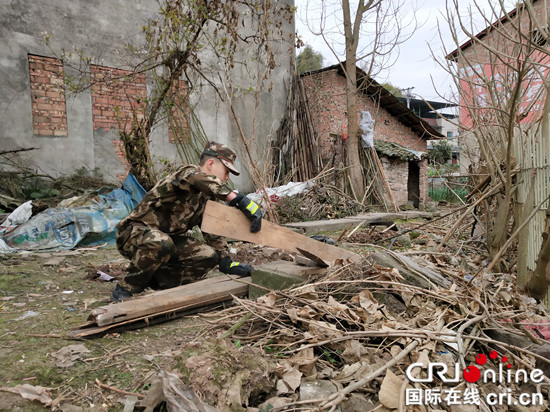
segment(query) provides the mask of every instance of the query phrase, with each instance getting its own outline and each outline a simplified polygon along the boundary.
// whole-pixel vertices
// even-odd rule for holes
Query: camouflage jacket
[[[172,236],[182,236],[196,225],[200,227],[207,200],[224,200],[231,191],[229,187],[223,184],[217,177],[205,174],[197,165],[185,165],[180,167],[173,173],[160,181],[145,195],[141,202],[127,217],[117,224],[117,229],[120,233],[130,226],[135,224],[144,225],[161,231]],[[203,235],[207,243],[219,252],[221,258],[228,255],[228,245],[224,238],[204,233]]]

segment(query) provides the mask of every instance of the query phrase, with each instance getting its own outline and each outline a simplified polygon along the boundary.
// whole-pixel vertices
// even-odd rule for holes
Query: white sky
[[[451,37],[450,30],[446,21],[446,0],[402,0],[407,13],[413,13],[412,9],[416,8],[415,16],[421,26],[413,33],[411,38],[399,47],[399,52],[392,54],[396,61],[390,68],[375,76],[376,80],[381,83],[388,82],[402,89],[413,87],[412,93],[417,97],[429,100],[443,100],[437,93],[451,100],[454,93],[454,84],[450,75],[441,67],[435,61],[430,50],[430,46],[439,59],[444,59],[445,53],[438,29],[438,21],[441,30],[441,34],[447,53],[457,49]],[[319,7],[312,7],[312,5],[319,5],[321,1],[307,0],[294,0],[297,8],[296,30],[301,39],[316,51],[322,53],[324,57],[323,66],[329,66],[338,62],[321,37],[312,34],[305,23],[306,15],[306,4],[309,4],[308,18],[315,19],[315,8],[318,14]],[[460,15],[467,15],[469,5],[474,0],[458,0]],[[483,23],[479,23],[475,34],[487,26]],[[487,7],[487,2],[491,0],[477,0],[483,7]],[[492,4],[498,5],[498,1],[492,0]],[[475,10],[474,15],[479,13]]]

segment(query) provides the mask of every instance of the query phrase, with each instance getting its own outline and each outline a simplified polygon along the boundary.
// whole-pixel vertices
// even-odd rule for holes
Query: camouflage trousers
[[[148,287],[155,289],[165,289],[178,286],[204,278],[207,272],[219,263],[219,257],[217,251],[204,243],[187,236],[172,237],[161,231],[138,225],[134,225],[117,234],[116,244],[119,251],[123,256],[130,260],[130,267],[124,279],[125,286],[130,288],[134,292],[138,292]]]

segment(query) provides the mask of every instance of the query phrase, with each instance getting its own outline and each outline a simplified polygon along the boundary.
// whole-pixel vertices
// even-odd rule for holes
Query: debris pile
[[[234,345],[260,350],[270,361],[271,366],[264,366],[265,375],[273,377],[274,385],[259,404],[242,396],[243,404],[266,410],[368,410],[378,405],[403,411],[406,405],[418,405],[421,411],[430,408],[449,410],[455,405],[469,405],[476,410],[497,410],[490,402],[501,394],[507,394],[499,399],[519,405],[516,394],[537,394],[542,386],[549,383],[550,369],[548,356],[550,345],[546,342],[549,318],[546,308],[518,292],[512,276],[504,274],[490,274],[468,279],[458,274],[439,281],[411,267],[406,278],[398,269],[381,267],[367,257],[357,263],[332,266],[324,277],[310,280],[308,284],[285,291],[273,291],[254,301],[236,298],[236,306],[223,311],[211,322],[224,331],[221,337],[231,337]],[[206,402],[223,410],[230,410],[212,394],[204,394]],[[547,394],[540,398],[542,410],[547,404]],[[514,377],[524,371],[517,382]],[[221,386],[218,393],[225,393]]]
[[[289,197],[282,197],[275,203],[275,207],[279,220],[279,224],[304,221],[309,221],[329,219],[333,219],[356,215],[368,211],[367,207],[346,194],[336,187],[329,184],[315,184],[309,191]]]
[[[29,199],[33,200],[33,211],[35,214],[50,207],[55,207],[61,200],[80,195],[93,190],[104,191],[109,191],[116,188],[115,185],[104,180],[99,170],[88,170],[83,167],[76,171],[73,175],[67,177],[57,178],[47,175],[39,175],[28,170],[19,170],[12,172],[4,171],[0,172],[0,209],[7,211],[13,211],[18,206]]]

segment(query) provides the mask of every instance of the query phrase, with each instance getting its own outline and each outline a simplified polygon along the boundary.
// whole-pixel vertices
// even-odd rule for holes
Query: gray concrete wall
[[[68,1],[54,0],[45,1],[13,0],[0,2],[0,42],[3,46],[0,64],[0,121],[3,126],[0,136],[0,149],[5,150],[34,147],[38,149],[19,156],[16,160],[25,165],[53,176],[70,174],[82,167],[93,169],[99,166],[107,179],[114,180],[117,173],[123,172],[123,168],[116,156],[111,140],[116,137],[116,133],[109,137],[95,136],[92,129],[91,100],[90,93],[66,96],[68,137],[38,137],[33,135],[28,54],[55,57],[53,50],[59,53],[63,50],[70,52],[76,47],[83,50],[85,54],[99,56],[104,65],[116,66],[121,63],[117,57],[126,41],[135,40],[140,33],[140,28],[155,11],[155,2],[144,0],[124,1]],[[51,49],[47,46],[43,34],[47,32],[51,39]],[[64,70],[71,71],[66,64]]]
[[[123,45],[129,42],[138,42],[142,37],[141,26],[156,16],[157,2],[150,0],[5,0],[0,3],[0,43],[2,47],[0,58],[0,122],[3,126],[0,132],[0,151],[33,147],[38,149],[14,157],[15,161],[53,176],[69,175],[81,167],[89,169],[99,168],[107,180],[116,181],[117,175],[124,174],[124,168],[116,154],[113,141],[118,139],[116,129],[94,131],[92,125],[90,92],[73,95],[67,92],[67,115],[68,137],[39,137],[33,135],[28,54],[54,57],[54,51],[82,49],[85,55],[95,56],[93,63],[111,67],[119,67],[127,55]],[[273,88],[260,90],[259,107],[255,110],[255,95],[236,93],[234,102],[247,138],[256,137],[256,152],[264,150],[273,131],[277,128],[284,111],[291,64],[293,24],[285,24],[285,41],[274,41],[278,52],[275,69],[270,80]],[[197,104],[196,111],[209,139],[223,142],[237,148],[239,155],[238,166],[245,170],[249,164],[244,158],[239,136],[227,102],[223,102],[211,87],[206,86],[195,92],[193,98]],[[167,159],[174,163],[179,163],[175,148],[168,140],[168,126],[159,124],[151,135],[151,152],[155,160]],[[236,68],[232,74],[233,81],[241,91],[251,83],[258,84],[252,75],[257,69],[251,65]],[[239,178],[233,180],[238,188],[245,191],[254,189],[245,171]],[[246,63],[248,50],[244,47],[238,60]],[[51,50],[46,44],[42,35],[47,32],[51,40]],[[74,56],[66,59],[65,70],[69,71],[68,62],[77,62]],[[284,1],[293,5],[293,0]]]

